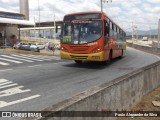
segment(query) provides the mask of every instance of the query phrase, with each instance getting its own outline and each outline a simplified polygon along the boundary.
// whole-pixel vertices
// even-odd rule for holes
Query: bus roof
[[[89,11],[85,12],[77,12],[69,14],[67,14],[63,17],[67,16],[79,14],[88,14],[99,13],[103,15],[105,15],[103,16],[109,18],[110,22],[111,20],[112,22],[113,23],[124,32],[125,32],[120,26],[109,17],[106,13],[99,11]]]

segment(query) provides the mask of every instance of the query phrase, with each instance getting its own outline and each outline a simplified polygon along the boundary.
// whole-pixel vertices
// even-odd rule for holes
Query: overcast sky
[[[134,25],[137,25],[138,29],[144,30],[149,30],[149,28],[153,29],[157,29],[158,27],[157,22],[158,24],[158,19],[160,19],[160,0],[112,0],[112,3],[110,2],[111,0],[103,0],[105,1],[109,1],[107,4],[107,2],[103,3],[104,11],[106,13],[117,23],[126,30],[130,30],[131,28],[132,22],[134,22]],[[91,11],[100,10],[100,0],[39,0],[40,4],[40,7],[41,21],[53,21],[54,19],[54,13],[56,17],[56,20],[62,20],[64,15],[70,13],[84,11]],[[19,12],[19,0],[0,0],[0,11]],[[38,22],[38,0],[29,0],[30,18],[31,21],[33,21],[35,16],[36,22]]]

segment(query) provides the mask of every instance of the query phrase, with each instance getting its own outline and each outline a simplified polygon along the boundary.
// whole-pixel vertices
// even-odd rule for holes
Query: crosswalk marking
[[[16,56],[16,57],[28,59],[38,61],[45,61],[43,60],[39,60],[34,58],[30,58],[26,56],[25,58],[25,56],[21,56],[13,54],[12,55],[12,56]]]
[[[6,83],[1,83],[0,86],[12,83],[13,82],[4,82]]]
[[[8,82],[8,80],[4,79],[0,79],[0,83]]]
[[[29,55],[20,54],[20,56],[29,57],[30,59],[30,57],[34,59],[45,60],[53,60],[50,58],[46,58],[42,56],[43,57],[39,56]]]
[[[0,65],[11,65],[9,63],[1,62],[0,61]]]
[[[11,84],[3,86],[0,86],[0,89],[9,87],[18,85],[16,82],[15,84]]]
[[[31,62],[35,62],[39,61],[37,62],[41,61],[39,62],[44,61],[49,61],[56,60],[60,60],[60,58],[55,56],[46,56],[38,55],[34,55],[26,54],[28,55],[24,54],[17,54],[11,53],[13,54],[0,54],[0,67],[1,65],[5,66],[8,66],[12,64],[10,63],[18,63]]]
[[[19,61],[8,59],[4,58],[0,58],[0,60],[9,61],[9,62],[20,63],[24,63]]]
[[[33,61],[24,59],[15,57],[4,55],[0,55],[3,57],[7,57],[8,58],[20,60],[28,62],[35,62]]]

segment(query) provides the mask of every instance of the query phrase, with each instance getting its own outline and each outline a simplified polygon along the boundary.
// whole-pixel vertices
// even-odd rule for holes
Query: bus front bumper
[[[103,52],[94,53],[90,54],[78,54],[70,53],[62,51],[60,53],[61,59],[77,60],[88,61],[103,61]]]

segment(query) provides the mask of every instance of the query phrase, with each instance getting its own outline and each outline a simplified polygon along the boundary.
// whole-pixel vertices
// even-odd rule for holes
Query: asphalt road
[[[85,90],[97,85],[102,84],[113,79],[121,76],[132,71],[152,63],[160,60],[160,58],[154,55],[130,48],[127,48],[127,53],[125,57],[121,59],[117,59],[113,60],[110,64],[104,65],[97,63],[84,63],[80,65],[75,64],[74,61],[61,60],[57,57],[49,57],[45,58],[41,56],[35,57],[37,56],[27,56],[26,58],[22,55],[10,53],[0,53],[0,62],[5,62],[4,57],[8,56],[15,57],[17,55],[21,56],[21,58],[33,61],[35,62],[31,62],[23,61],[19,59],[16,60],[23,63],[13,63],[8,61],[9,65],[0,65],[0,110],[3,111],[37,111],[41,110],[75,95]],[[37,59],[43,61],[36,61]]]

